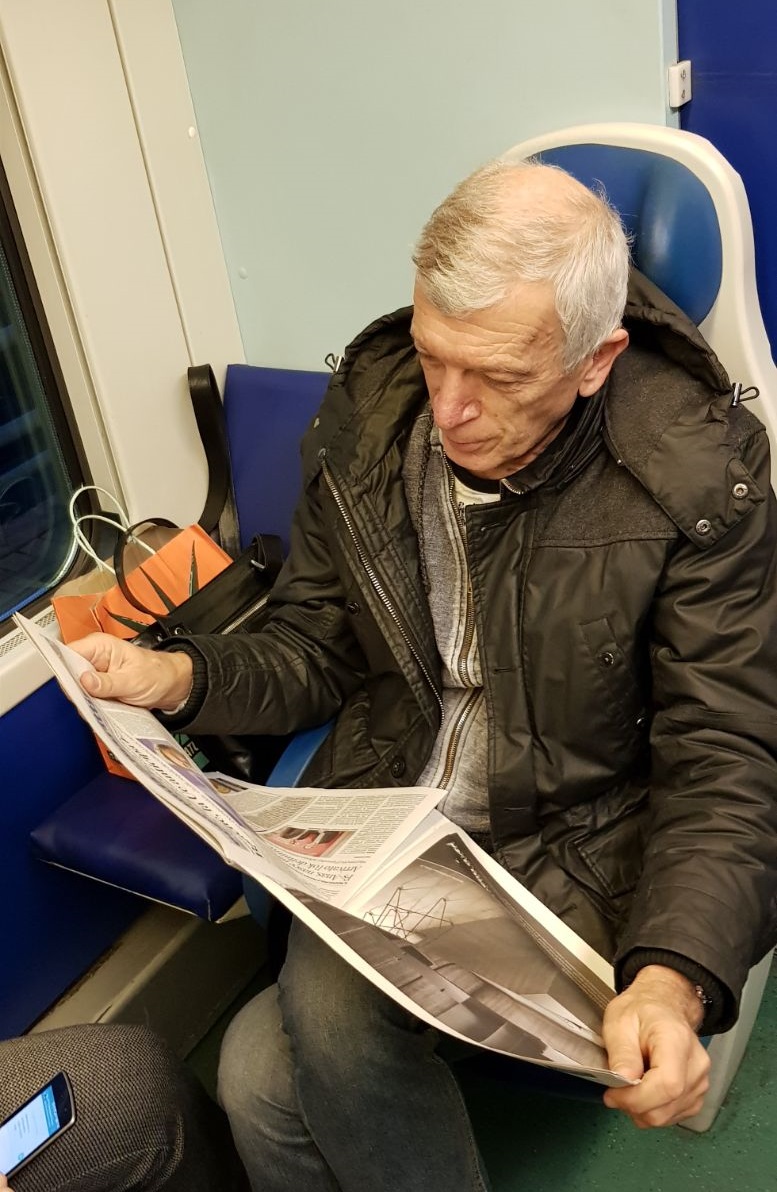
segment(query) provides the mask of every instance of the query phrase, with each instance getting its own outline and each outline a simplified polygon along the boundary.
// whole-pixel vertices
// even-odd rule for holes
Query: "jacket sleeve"
[[[323,723],[336,713],[345,699],[363,683],[366,661],[350,628],[342,588],[334,563],[314,480],[298,506],[292,526],[290,552],[271,594],[270,617],[260,633],[194,636],[167,643],[171,649],[183,643],[190,653],[194,648],[204,661],[205,671],[200,692],[174,720],[173,728],[185,727],[193,733],[222,734],[282,734]]]
[[[684,539],[667,565],[653,608],[651,651],[654,717],[652,726],[651,831],[627,927],[614,960],[618,977],[635,949],[675,951],[713,974],[725,990],[728,1008],[719,1030],[731,1026],[747,971],[774,944],[777,933],[777,511],[769,480],[769,453],[765,433],[759,432],[744,447],[743,458],[767,498],[706,550]]]

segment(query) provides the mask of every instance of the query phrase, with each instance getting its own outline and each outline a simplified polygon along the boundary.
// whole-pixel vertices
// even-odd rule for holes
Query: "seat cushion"
[[[215,851],[136,782],[102,772],[64,803],[31,833],[33,851],[39,859],[212,921],[219,920],[242,894],[241,875],[225,863]]]

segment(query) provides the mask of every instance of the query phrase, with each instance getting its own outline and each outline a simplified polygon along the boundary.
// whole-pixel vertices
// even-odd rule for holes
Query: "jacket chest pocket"
[[[618,640],[608,617],[604,616],[580,625],[587,664],[585,668],[587,690],[584,694],[589,703],[589,709],[598,722],[591,726],[593,732],[601,732],[605,738],[614,734],[624,747],[644,735],[648,722],[643,695],[632,660],[625,652]]]

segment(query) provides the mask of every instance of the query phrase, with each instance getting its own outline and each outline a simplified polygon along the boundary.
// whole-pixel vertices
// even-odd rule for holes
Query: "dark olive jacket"
[[[646,281],[635,278],[626,315],[631,342],[607,381],[601,448],[575,456],[553,481],[466,511],[467,541],[490,726],[488,787],[495,856],[538,897],[616,965],[633,949],[668,949],[689,958],[719,978],[733,1008],[748,970],[777,939],[777,528],[765,429],[744,407],[731,408],[730,381],[694,326]],[[195,639],[207,665],[207,691],[191,730],[276,733],[337,719],[305,779],[316,785],[400,786],[413,783],[425,763],[440,724],[440,665],[401,473],[405,438],[427,395],[409,335],[409,309],[375,322],[352,344],[303,443],[304,496],[296,516],[289,558],[275,587],[271,623],[253,638]]]

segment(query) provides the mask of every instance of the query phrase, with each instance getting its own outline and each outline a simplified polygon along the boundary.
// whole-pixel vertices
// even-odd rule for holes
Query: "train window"
[[[45,595],[62,577],[71,563],[71,535],[67,511],[68,495],[82,482],[73,436],[66,422],[63,388],[5,176],[0,166],[0,623],[14,611]]]

